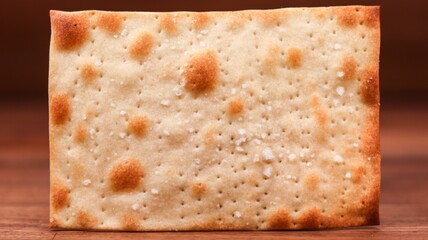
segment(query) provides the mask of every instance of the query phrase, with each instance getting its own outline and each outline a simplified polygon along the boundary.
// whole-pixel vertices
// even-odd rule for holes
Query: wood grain
[[[428,191],[426,185],[428,173],[428,151],[426,145],[428,141],[428,128],[425,124],[428,120],[428,115],[423,108],[409,108],[405,106],[398,106],[383,108],[381,115],[381,134],[383,154],[382,167],[381,225],[377,226],[315,231],[297,231],[241,232],[237,231],[229,232],[151,232],[143,233],[121,232],[52,231],[48,227],[49,164],[48,155],[47,122],[47,108],[45,103],[21,104],[0,104],[0,239],[53,239],[58,240],[65,239],[69,240],[78,239],[122,239],[126,238],[141,239],[224,239],[228,238],[235,239],[352,239],[356,238],[379,239],[428,239]],[[409,151],[403,150],[394,150],[399,146],[406,146],[411,144],[415,145]],[[403,133],[407,139],[402,138]]]

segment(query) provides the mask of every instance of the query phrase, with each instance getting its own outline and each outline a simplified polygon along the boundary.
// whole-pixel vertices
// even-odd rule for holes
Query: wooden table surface
[[[203,239],[277,239],[281,238],[300,239],[353,239],[358,237],[372,239],[428,239],[428,112],[426,107],[413,107],[390,105],[382,106],[381,121],[382,169],[381,203],[380,208],[381,224],[377,226],[315,231],[292,231],[242,232],[238,231],[200,232],[149,232],[145,233],[117,232],[55,231],[48,229],[49,162],[48,145],[47,107],[45,103],[36,102],[31,104],[25,103],[0,103],[0,239],[113,239],[131,238],[136,239],[186,239],[190,238]]]

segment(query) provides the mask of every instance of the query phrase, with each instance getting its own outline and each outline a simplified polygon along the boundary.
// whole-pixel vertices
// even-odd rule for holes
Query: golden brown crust
[[[356,27],[358,23],[358,19],[357,12],[355,8],[351,8],[347,7],[348,8],[337,8],[336,11],[338,24],[343,27],[348,28]]]
[[[131,45],[129,49],[129,52],[132,57],[136,59],[143,59],[148,56],[151,50],[154,45],[154,38],[152,34],[150,32],[146,31],[138,36],[135,40]]]
[[[140,224],[138,218],[135,217],[130,215],[124,215],[121,220],[122,224],[122,229],[124,230],[131,231],[135,231],[139,229],[140,228]]]
[[[89,35],[89,27],[88,18],[86,13],[67,13],[51,10],[50,13],[52,29],[52,34],[54,46],[59,50],[72,50],[77,48],[84,44],[87,40]]]
[[[315,113],[316,119],[319,125],[323,127],[327,126],[326,125],[327,119],[327,112],[321,105],[318,96],[313,96],[311,100],[311,103]]]
[[[102,29],[111,34],[117,33],[120,29],[121,29],[123,20],[122,20],[121,16],[117,13],[112,13],[102,12],[97,14],[97,25]]]
[[[350,56],[346,56],[342,61],[341,67],[341,71],[345,74],[344,75],[343,79],[347,80],[354,79],[356,75],[357,69],[357,64],[354,57]]]
[[[244,108],[244,104],[243,100],[239,97],[232,99],[228,102],[228,107],[227,111],[230,116],[233,116],[242,112],[243,112]]]
[[[210,16],[208,14],[204,13],[195,13],[191,15],[192,23],[193,23],[193,27],[197,30],[198,30],[204,27],[208,24],[210,20]]]
[[[85,211],[79,211],[76,215],[75,224],[80,228],[88,229],[89,228],[93,228],[97,225],[98,221],[96,217],[90,214]]]
[[[161,15],[159,20],[161,29],[163,29],[168,35],[172,35],[177,32],[177,28],[174,17],[170,14],[164,14],[162,15]]]
[[[256,11],[258,12],[254,12],[253,14],[258,20],[262,22],[265,27],[270,27],[278,25],[280,25],[282,21],[283,21],[285,16],[285,12],[273,11],[269,12],[261,11]]]
[[[378,104],[379,102],[379,75],[378,68],[376,67],[369,67],[364,70],[362,75],[361,84],[361,92],[363,99],[364,102],[368,104]]]
[[[82,65],[80,72],[81,76],[85,83],[90,83],[97,78],[98,74],[98,72],[95,68],[95,66],[91,63],[86,63]]]
[[[362,9],[363,14],[364,14],[363,18],[363,22],[365,26],[373,28],[378,28],[380,24],[380,7],[378,6],[372,6],[370,7],[366,7]]]
[[[144,116],[135,116],[131,118],[130,119],[128,125],[128,131],[129,131],[135,135],[135,136],[140,137],[144,136],[147,132],[149,124],[149,120],[148,117]]]
[[[83,124],[84,123],[77,123],[74,129],[73,140],[78,143],[84,143],[87,138],[87,130]]]
[[[298,68],[301,66],[302,62],[303,54],[301,49],[300,48],[292,47],[288,49],[287,53],[288,63],[291,68]]]
[[[195,196],[199,196],[203,194],[207,191],[207,185],[202,182],[197,182],[193,184],[191,188],[192,194]]]
[[[186,78],[185,88],[190,91],[196,94],[214,90],[218,81],[219,68],[218,63],[217,55],[212,51],[204,51],[193,56],[189,59],[186,67],[184,72],[185,80]]]
[[[69,105],[68,95],[64,93],[59,93],[61,94],[54,94],[51,99],[50,102],[50,115],[52,123],[56,125],[61,125],[67,122],[71,112],[70,103]]]
[[[312,191],[316,190],[320,182],[320,179],[319,174],[315,173],[316,172],[312,172],[308,174],[307,175],[304,181],[306,187],[310,189]]]
[[[69,202],[69,190],[66,186],[61,183],[57,181],[56,181],[52,183],[51,190],[51,205],[54,210],[57,211],[67,206]]]
[[[268,229],[276,230],[287,229],[289,228],[291,224],[290,217],[289,213],[285,210],[283,209],[279,209],[269,215],[267,219],[268,225]]]
[[[319,209],[315,207],[309,207],[309,208],[303,211],[298,218],[298,220],[300,228],[305,229],[313,229],[320,228],[320,222],[322,221],[322,217]]]
[[[138,160],[132,158],[121,162],[112,167],[109,174],[109,180],[112,190],[119,192],[126,191],[131,191],[137,189],[140,184],[141,179],[144,173],[143,168]]]

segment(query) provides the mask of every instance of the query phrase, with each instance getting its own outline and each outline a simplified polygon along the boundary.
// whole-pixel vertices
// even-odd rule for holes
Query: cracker
[[[87,11],[79,12],[51,11],[52,35],[50,54],[49,94],[50,116],[50,226],[54,228],[116,230],[255,230],[331,228],[378,224],[380,169],[379,130],[379,84],[378,71],[380,28],[378,7],[348,6],[321,8],[301,8],[228,12],[176,12],[168,13]]]

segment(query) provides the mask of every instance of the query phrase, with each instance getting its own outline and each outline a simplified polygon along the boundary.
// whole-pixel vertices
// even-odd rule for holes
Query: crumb
[[[85,186],[89,186],[87,185],[91,184],[91,180],[87,179],[85,179],[86,180],[83,180],[82,184]]]

